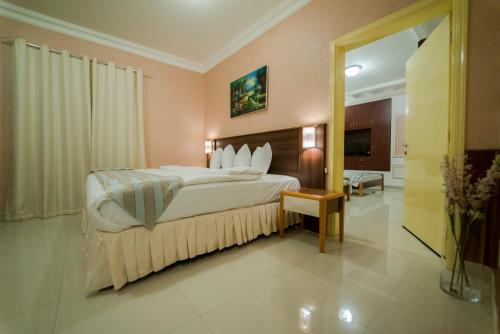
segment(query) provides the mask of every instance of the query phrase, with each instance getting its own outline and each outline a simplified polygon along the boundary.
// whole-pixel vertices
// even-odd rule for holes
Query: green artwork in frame
[[[230,84],[231,106],[230,114],[231,118],[257,111],[261,111],[267,109],[268,99],[268,66],[265,65],[246,75],[234,81]]]

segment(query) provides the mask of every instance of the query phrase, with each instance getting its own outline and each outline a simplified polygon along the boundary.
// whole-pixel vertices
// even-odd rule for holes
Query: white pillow
[[[234,161],[235,157],[235,153],[234,149],[232,145],[227,145],[224,149],[222,156],[222,168],[232,168],[233,166]]]
[[[222,148],[218,148],[217,150],[213,152],[212,157],[211,156],[209,167],[212,169],[217,169],[221,168],[222,164],[222,160],[223,150]]]
[[[268,171],[271,163],[272,157],[272,152],[271,147],[269,143],[267,143],[262,147],[257,147],[252,156],[251,163],[251,167],[261,171],[266,175]]]
[[[234,159],[233,167],[250,167],[251,161],[251,153],[249,148],[247,144],[244,144],[238,151]]]
[[[251,168],[257,169],[261,170],[258,168],[263,158],[263,151],[262,147],[257,147],[253,153],[251,159]]]
[[[265,163],[264,165],[265,169],[263,169],[263,173],[266,175],[270,167],[272,160],[272,151],[271,146],[267,141],[266,143],[263,147],[263,149],[265,152]]]

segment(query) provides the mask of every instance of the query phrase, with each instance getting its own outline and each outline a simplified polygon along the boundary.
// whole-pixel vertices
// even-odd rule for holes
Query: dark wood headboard
[[[302,127],[251,134],[217,139],[215,141],[215,148],[223,148],[231,143],[236,153],[243,144],[247,143],[252,153],[259,146],[263,146],[266,142],[270,143],[273,153],[269,174],[277,174],[286,175],[298,178],[303,187],[325,188],[325,174],[326,160],[325,156],[326,148],[326,124],[316,125],[317,143],[318,148],[302,149]]]

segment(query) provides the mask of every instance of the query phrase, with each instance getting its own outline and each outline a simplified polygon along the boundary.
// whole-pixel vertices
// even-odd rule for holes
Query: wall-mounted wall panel
[[[345,163],[345,169],[356,170],[390,171],[391,161],[391,98],[377,101],[346,107],[345,128],[346,132]],[[370,133],[370,141],[366,140],[362,133]],[[371,149],[363,150],[367,145]]]

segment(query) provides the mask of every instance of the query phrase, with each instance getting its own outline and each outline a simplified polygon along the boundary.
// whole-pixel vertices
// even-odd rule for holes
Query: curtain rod
[[[14,43],[14,39],[13,39],[9,37],[1,37],[1,42],[5,44],[11,45]],[[36,49],[40,49],[41,47],[40,45],[29,42],[26,42],[27,47],[28,46]],[[59,50],[49,48],[49,52],[51,52],[57,54],[61,54],[63,53]],[[70,54],[70,57],[82,60],[83,56],[78,55]],[[116,65],[115,63],[115,67],[119,69],[126,70],[126,66]],[[107,65],[107,63],[103,61],[97,59],[97,63],[103,65]],[[146,78],[151,79],[153,78],[143,73],[143,77]],[[137,69],[133,69],[134,72],[137,72]]]

